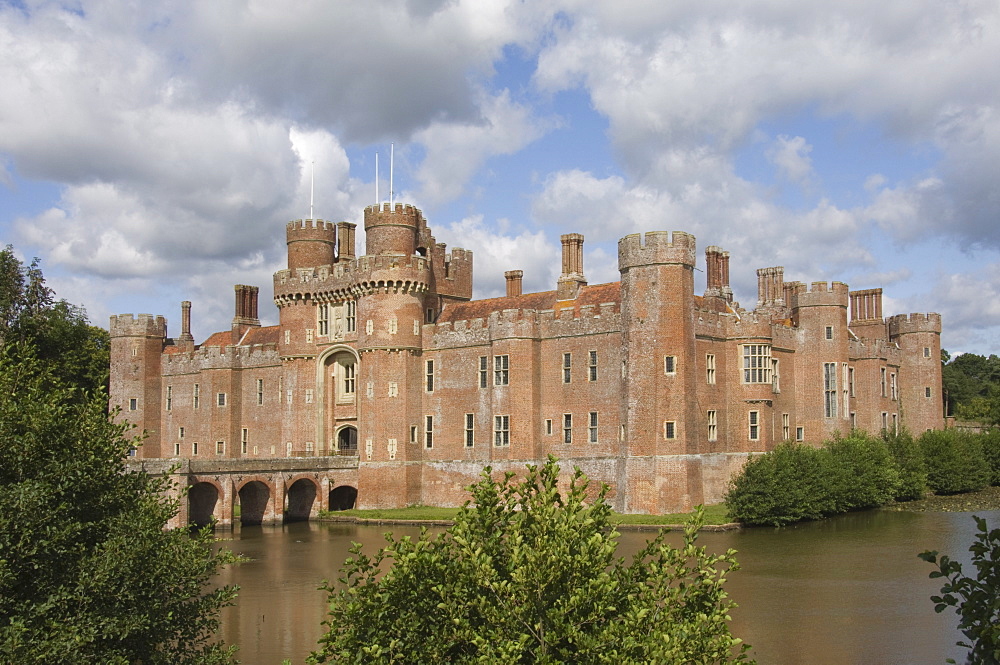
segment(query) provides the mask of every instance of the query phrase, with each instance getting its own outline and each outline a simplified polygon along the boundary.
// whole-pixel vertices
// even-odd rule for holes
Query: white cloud
[[[807,185],[813,175],[812,161],[808,154],[812,151],[812,146],[808,144],[804,138],[799,136],[791,137],[780,134],[766,152],[768,158],[778,169],[783,178],[801,185]]]

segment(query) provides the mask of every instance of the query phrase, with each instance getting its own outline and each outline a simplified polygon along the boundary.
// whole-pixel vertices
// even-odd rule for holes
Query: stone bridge
[[[212,523],[219,527],[230,528],[237,522],[246,525],[308,520],[322,510],[341,510],[354,507],[357,495],[358,475],[358,458],[354,456],[332,456],[328,457],[228,459],[199,460],[165,459],[130,460],[128,469],[158,475],[167,474],[173,483],[172,495],[180,501],[179,512],[169,526],[174,527],[189,524],[206,525]]]

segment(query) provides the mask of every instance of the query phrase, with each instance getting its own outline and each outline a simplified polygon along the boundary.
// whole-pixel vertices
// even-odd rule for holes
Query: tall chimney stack
[[[522,283],[523,271],[519,270],[511,270],[504,273],[506,281],[506,296],[509,297],[522,295]]]

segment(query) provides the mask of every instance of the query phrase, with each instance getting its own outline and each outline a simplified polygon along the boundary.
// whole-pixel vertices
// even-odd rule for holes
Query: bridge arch
[[[274,521],[274,492],[270,482],[266,478],[254,476],[242,479],[237,489],[241,511],[240,520],[241,525],[259,525],[265,521]]]
[[[286,505],[284,516],[284,522],[306,521],[315,514],[315,508],[320,484],[311,476],[301,475],[294,478],[289,479],[285,489]]]
[[[208,526],[221,520],[217,512],[224,496],[223,490],[215,481],[200,479],[189,486],[187,495],[189,523],[199,526]]]
[[[329,495],[329,510],[334,511],[347,510],[355,507],[357,499],[358,489],[350,485],[340,485],[330,490]]]

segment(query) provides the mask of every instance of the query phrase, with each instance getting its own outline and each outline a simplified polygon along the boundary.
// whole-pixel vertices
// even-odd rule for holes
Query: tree
[[[46,284],[37,258],[26,268],[16,257],[12,248],[9,244],[0,253],[0,343],[7,344],[26,342],[33,346],[38,357],[51,364],[55,373],[70,385],[77,386],[88,392],[107,387],[109,367],[109,337],[107,331],[89,324],[84,310],[63,300],[56,300],[53,292]]]
[[[163,528],[179,507],[164,498],[166,479],[127,471],[123,460],[134,441],[125,436],[125,426],[113,423],[107,413],[107,398],[103,390],[89,393],[67,382],[54,363],[44,361],[32,346],[24,342],[0,348],[0,663],[103,663],[126,664],[222,663],[231,661],[231,650],[212,642],[220,608],[232,602],[234,588],[209,589],[208,585],[220,566],[235,560],[231,553],[214,551],[211,535]]]
[[[609,522],[610,511],[604,487],[592,502],[587,501],[588,482],[578,469],[564,494],[557,486],[559,469],[553,457],[543,467],[529,466],[523,481],[515,482],[510,472],[497,482],[488,467],[450,529],[432,538],[425,530],[418,539],[387,537],[388,545],[370,558],[355,544],[338,583],[325,586],[332,598],[327,631],[309,662],[398,663],[746,663],[745,646],[730,634],[728,613],[733,606],[723,589],[726,573],[737,568],[733,550],[714,557],[695,544],[700,517],[685,531],[683,547],[675,549],[656,537],[628,563],[615,556],[618,534]]]
[[[1000,529],[989,530],[984,519],[974,515],[977,526],[977,537],[969,549],[977,574],[975,578],[964,575],[962,565],[946,555],[941,555],[936,551],[925,551],[917,556],[939,568],[929,574],[931,578],[946,578],[941,590],[941,596],[932,596],[931,600],[935,603],[935,611],[939,613],[948,607],[954,607],[960,619],[958,626],[969,642],[959,641],[957,645],[970,649],[968,661],[980,665],[997,665],[1000,661],[1000,595],[996,592],[1000,585]]]

